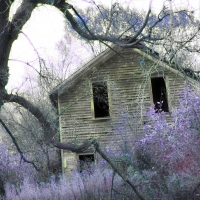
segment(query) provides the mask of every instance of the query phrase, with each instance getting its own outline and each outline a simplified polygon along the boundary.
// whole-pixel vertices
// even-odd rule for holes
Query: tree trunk
[[[19,7],[13,17],[11,21],[9,21],[9,14],[11,6],[11,1],[5,0],[0,0],[0,108],[4,103],[5,97],[7,93],[5,89],[6,84],[7,86],[9,75],[9,71],[8,64],[9,56],[13,42],[16,40],[24,24],[28,21],[30,17],[32,12],[36,6],[38,4],[34,3],[30,3],[30,2],[26,0],[22,1],[21,5]]]
[[[6,92],[5,87],[7,85],[8,81],[8,75],[9,77],[8,70],[8,61],[9,55],[11,48],[11,42],[9,42],[9,36],[10,38],[9,31],[9,24],[8,17],[9,15],[8,10],[10,9],[6,9],[8,5],[6,4],[6,0],[4,1],[0,1],[0,109],[3,104],[3,100],[5,96]]]

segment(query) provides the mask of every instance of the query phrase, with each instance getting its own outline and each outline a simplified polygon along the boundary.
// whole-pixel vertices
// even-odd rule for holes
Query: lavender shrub
[[[185,92],[181,94],[180,106],[175,110],[173,110],[171,114],[172,120],[167,120],[166,113],[163,112],[159,113],[155,113],[153,106],[148,114],[151,121],[149,125],[144,125],[144,130],[145,136],[141,139],[135,142],[136,152],[140,171],[147,170],[150,174],[155,173],[149,180],[149,186],[153,189],[154,193],[162,199],[200,199],[199,197],[200,169],[200,126],[200,97],[193,92],[186,88]]]
[[[29,177],[30,181],[35,182],[37,175],[37,173],[33,166],[28,163],[23,162],[19,154],[13,154],[8,151],[6,145],[0,143],[0,176],[2,180],[4,183],[8,182],[12,184],[19,184],[23,181],[24,177]]]
[[[57,182],[53,176],[48,183],[40,183],[38,184],[32,183],[27,179],[24,180],[20,187],[16,187],[13,185],[7,184],[6,189],[6,199],[9,200],[27,200],[27,199],[31,200],[35,199],[40,200],[81,200],[98,200],[102,199],[103,200],[110,199],[111,188],[112,182],[111,177],[112,179],[112,174],[111,170],[104,170],[96,168],[92,174],[85,172],[84,174],[80,173],[74,173],[73,177],[69,179],[65,177],[61,177]],[[115,179],[114,184],[120,186],[122,181],[118,178],[119,179]],[[116,197],[115,199],[121,199]]]

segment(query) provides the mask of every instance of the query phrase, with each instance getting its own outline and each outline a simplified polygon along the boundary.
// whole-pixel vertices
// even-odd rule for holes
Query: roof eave
[[[116,46],[113,46],[112,49],[107,49],[94,58],[78,70],[64,81],[63,83],[52,90],[49,96],[52,101],[54,99],[53,96],[58,96],[62,94],[65,90],[71,88],[74,84],[85,76],[87,76],[93,68],[97,67],[103,64],[109,59],[113,56],[116,55],[116,52],[112,50],[114,48],[119,53],[121,48]]]

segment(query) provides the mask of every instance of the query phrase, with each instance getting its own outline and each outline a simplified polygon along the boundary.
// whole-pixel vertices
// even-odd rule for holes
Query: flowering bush
[[[171,113],[161,112],[163,111],[155,112],[155,107],[152,106],[148,113],[144,113],[144,119],[147,115],[147,121],[143,127],[144,134],[140,135],[137,132],[139,121],[140,120],[128,113],[122,112],[122,119],[115,128],[113,135],[114,138],[110,145],[113,148],[106,148],[106,153],[115,161],[120,161],[121,165],[120,166],[124,175],[136,185],[139,192],[147,199],[153,199],[158,198],[163,200],[178,199],[182,200],[183,199],[200,199],[200,131],[200,97],[193,92],[187,87],[180,95],[180,103],[179,107],[171,111]],[[123,193],[126,191],[120,191]]]
[[[144,130],[145,136],[141,139],[135,142],[136,152],[139,164],[140,170],[147,169],[149,173],[156,172],[152,180],[156,181],[163,188],[159,187],[160,193],[167,193],[171,195],[171,198],[184,199],[192,199],[191,197],[198,199],[197,187],[200,181],[200,131],[200,97],[193,92],[186,88],[185,92],[181,94],[180,106],[175,110],[172,111],[171,116],[167,118],[167,113],[162,112],[157,114],[152,107],[148,114],[151,121],[150,124],[144,126]],[[168,194],[168,199],[171,199]]]

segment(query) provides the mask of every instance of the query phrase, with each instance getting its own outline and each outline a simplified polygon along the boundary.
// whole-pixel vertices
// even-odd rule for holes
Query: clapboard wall
[[[97,138],[102,148],[104,148],[114,139],[112,134],[116,127],[124,123],[123,118],[130,120],[131,127],[133,125],[134,134],[142,134],[142,125],[148,123],[148,119],[145,114],[145,111],[148,110],[153,103],[152,99],[151,82],[150,80],[152,76],[157,77],[164,77],[166,84],[168,96],[168,101],[170,110],[177,106],[179,102],[179,95],[185,86],[185,77],[175,70],[171,70],[163,66],[160,62],[153,58],[151,56],[136,49],[125,49],[120,52],[121,56],[115,55],[99,66],[95,67],[91,66],[92,70],[87,75],[82,77],[78,82],[74,82],[71,87],[66,89],[58,98],[58,103],[60,118],[60,122],[61,142],[71,142],[79,144],[86,139],[91,138]],[[94,119],[92,116],[92,106],[91,102],[93,98],[91,86],[93,82],[106,82],[108,89],[110,117],[102,119]],[[78,155],[67,151],[62,151],[63,173],[67,173],[76,168],[77,165]],[[93,153],[93,149],[91,148],[86,151],[86,153]]]

